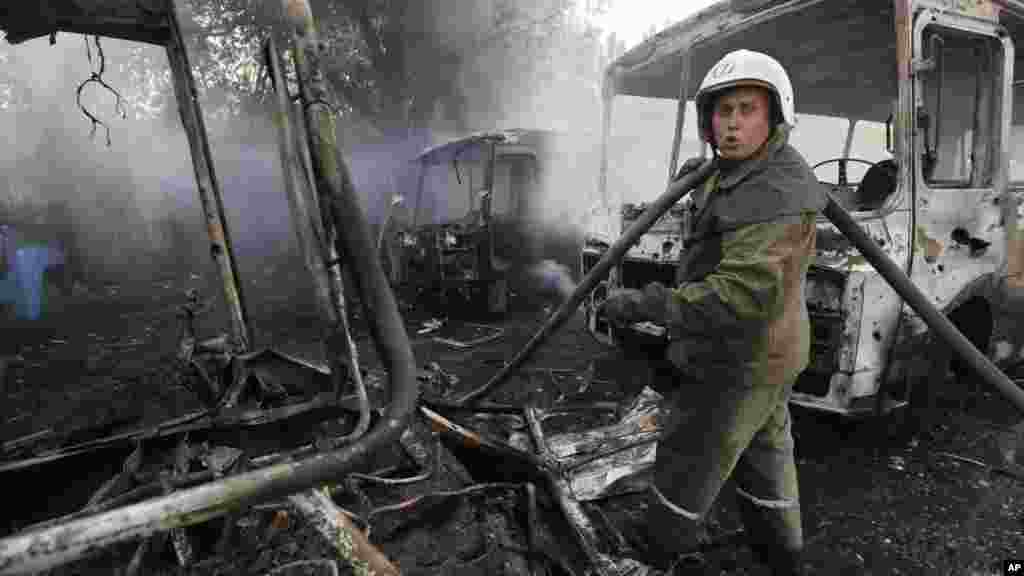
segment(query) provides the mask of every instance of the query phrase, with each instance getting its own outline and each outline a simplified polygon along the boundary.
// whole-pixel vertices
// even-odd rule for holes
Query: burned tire
[[[993,319],[989,304],[981,298],[974,298],[956,309],[949,317],[951,321],[967,338],[971,343],[983,353],[987,353],[991,340],[993,329]],[[973,375],[970,367],[966,361],[957,355],[951,354],[950,368],[957,377],[959,382],[963,383],[964,379],[969,378]]]
[[[913,425],[922,431],[930,427],[930,417],[938,407],[936,399],[959,399],[961,410],[968,400],[975,398],[982,390],[980,383],[967,362],[954,352],[949,344],[939,340],[933,335],[928,350],[928,370],[917,379],[912,388],[909,400],[910,415]],[[977,296],[965,302],[947,316],[950,321],[979,350],[986,354],[991,340],[994,323],[989,302]],[[950,387],[948,377],[950,370],[955,375],[954,385]]]

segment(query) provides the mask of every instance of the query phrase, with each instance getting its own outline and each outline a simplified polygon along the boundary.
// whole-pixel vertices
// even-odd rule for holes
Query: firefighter
[[[655,567],[684,574],[690,562],[700,563],[701,523],[728,478],[734,478],[741,515],[755,556],[777,574],[800,574],[803,541],[788,400],[795,380],[809,363],[810,329],[804,294],[805,275],[815,252],[816,216],[824,209],[827,197],[802,156],[787,141],[795,120],[792,86],[785,70],[772,56],[741,49],[727,54],[706,75],[695,98],[700,136],[713,149],[715,168],[708,180],[691,194],[694,201],[676,287],[671,289],[654,282],[643,289],[614,291],[602,306],[607,317],[620,328],[641,321],[659,321],[667,326],[666,354],[672,377],[665,391],[683,417],[665,431],[659,445],[646,516],[645,559]],[[676,175],[678,179],[704,162],[698,158],[687,161]]]

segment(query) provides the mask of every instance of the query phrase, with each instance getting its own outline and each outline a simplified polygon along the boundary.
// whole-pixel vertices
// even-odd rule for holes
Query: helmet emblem
[[[723,76],[733,72],[735,67],[733,62],[729,60],[726,60],[721,62],[713,68],[710,75],[712,79],[717,79]]]

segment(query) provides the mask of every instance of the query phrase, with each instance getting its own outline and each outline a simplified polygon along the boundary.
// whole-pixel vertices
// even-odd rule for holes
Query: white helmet
[[[791,127],[796,126],[793,88],[787,73],[780,63],[772,57],[762,53],[745,50],[736,50],[725,55],[705,76],[695,97],[695,102],[698,113],[698,126],[701,139],[707,142],[712,143],[710,120],[711,112],[706,109],[714,93],[729,88],[742,85],[752,85],[765,87],[771,91],[775,100],[775,109],[781,116],[780,122]]]

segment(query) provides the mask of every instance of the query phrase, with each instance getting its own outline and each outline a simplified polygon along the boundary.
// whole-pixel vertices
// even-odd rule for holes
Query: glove
[[[599,309],[613,325],[623,327],[638,322],[648,320],[645,310],[646,306],[646,298],[644,293],[635,289],[613,290],[601,305]]]
[[[659,282],[652,282],[645,286],[643,291],[632,289],[618,290],[612,291],[600,308],[609,321],[616,325],[621,327],[640,322],[649,321],[670,322],[674,319],[669,317],[673,312],[671,304],[671,290]]]
[[[646,285],[643,292],[644,299],[643,308],[643,313],[651,319],[667,324],[673,319],[669,318],[670,312],[670,308],[671,290],[664,285],[658,282],[653,282]]]
[[[689,173],[694,171],[702,165],[705,161],[705,159],[700,157],[695,157],[687,160],[680,167],[673,178],[673,182],[679,180]]]

